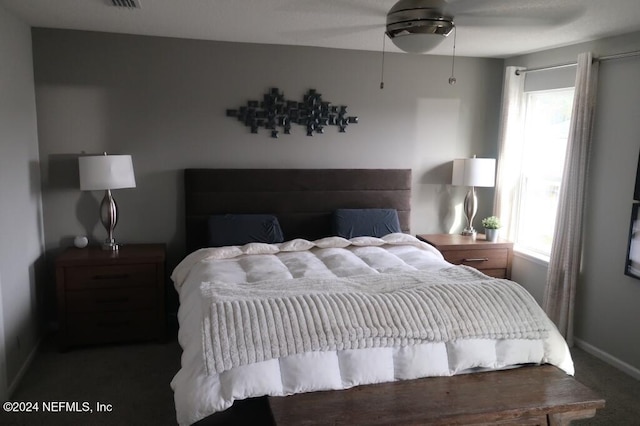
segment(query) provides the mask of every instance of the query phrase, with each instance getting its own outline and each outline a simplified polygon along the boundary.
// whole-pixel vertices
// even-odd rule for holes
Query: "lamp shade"
[[[132,158],[130,155],[102,155],[100,156],[85,156],[79,157],[79,177],[81,190],[102,190],[128,188],[132,188],[136,187]]]
[[[495,184],[495,172],[496,160],[488,158],[471,158],[467,159],[454,159],[453,166],[452,181],[452,185],[461,186],[484,187],[493,187]]]

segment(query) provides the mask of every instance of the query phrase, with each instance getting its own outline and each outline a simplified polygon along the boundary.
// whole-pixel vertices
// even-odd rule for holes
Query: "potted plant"
[[[482,219],[482,225],[485,230],[485,236],[487,241],[496,242],[499,236],[499,230],[501,227],[501,223],[499,218],[495,216],[490,216]]]

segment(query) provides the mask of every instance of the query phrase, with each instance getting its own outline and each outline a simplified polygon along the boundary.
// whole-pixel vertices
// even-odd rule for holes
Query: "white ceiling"
[[[111,6],[111,0],[0,0],[0,5],[32,26],[211,40],[309,46],[378,51],[382,48],[385,14],[397,0],[139,0],[142,8],[130,10]],[[507,57],[640,30],[640,0],[447,0],[452,6],[464,11],[453,17],[457,27],[456,55],[482,57]],[[429,54],[450,54],[454,40],[451,36]],[[386,42],[386,51],[398,51],[391,43]]]

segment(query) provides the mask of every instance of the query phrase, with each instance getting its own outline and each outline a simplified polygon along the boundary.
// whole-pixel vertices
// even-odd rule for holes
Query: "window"
[[[562,176],[572,108],[574,88],[525,92],[524,101],[524,125],[522,153],[522,165],[518,193],[516,236],[515,241],[519,249],[547,257],[550,255],[558,202],[558,197]]]

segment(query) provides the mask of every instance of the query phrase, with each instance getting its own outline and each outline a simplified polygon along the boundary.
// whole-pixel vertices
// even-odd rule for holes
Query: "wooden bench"
[[[519,368],[513,370],[430,378],[355,387],[345,391],[316,392],[300,394],[284,397],[269,397],[268,402],[273,418],[273,424],[280,426],[324,425],[479,425],[486,424],[551,425],[567,425],[573,420],[594,417],[596,410],[604,407],[605,401],[588,388],[554,366],[532,366]]]

